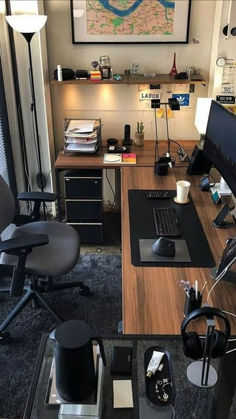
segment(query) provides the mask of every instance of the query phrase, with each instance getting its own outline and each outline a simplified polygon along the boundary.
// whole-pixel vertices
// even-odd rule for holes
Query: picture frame
[[[73,44],[115,44],[152,44],[171,43],[175,44],[188,43],[191,0],[129,0],[126,2],[111,0],[70,0],[71,9],[72,41]]]

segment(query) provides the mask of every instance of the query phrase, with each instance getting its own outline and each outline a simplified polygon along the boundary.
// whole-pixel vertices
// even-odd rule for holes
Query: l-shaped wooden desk
[[[218,213],[221,208],[213,204],[209,193],[200,191],[199,186],[199,176],[186,176],[186,169],[176,155],[176,165],[169,172],[167,176],[156,176],[153,171],[154,142],[148,140],[143,147],[133,147],[132,151],[137,154],[137,164],[131,166],[103,164],[103,153],[98,156],[85,156],[60,153],[55,164],[58,193],[60,189],[60,183],[59,174],[61,170],[84,168],[121,168],[121,197],[122,237],[122,294],[123,316],[123,332],[131,334],[137,333],[142,334],[156,333],[161,334],[179,334],[182,320],[185,295],[179,284],[180,280],[199,281],[199,290],[207,279],[207,286],[204,293],[203,302],[206,302],[206,296],[214,281],[210,276],[210,268],[199,268],[141,267],[132,266],[131,258],[128,189],[176,189],[176,180],[187,179],[191,182],[190,191],[216,264],[219,262],[227,238],[236,236],[236,226],[234,222],[229,229],[217,229],[212,225],[212,221]],[[209,302],[213,306],[232,313],[236,313],[236,284],[220,281],[211,294]],[[232,334],[236,334],[236,318],[229,315],[232,330]],[[194,144],[185,142],[184,146],[190,153]],[[201,322],[196,322],[194,330],[203,331]],[[160,147],[160,151],[167,149],[164,141]]]

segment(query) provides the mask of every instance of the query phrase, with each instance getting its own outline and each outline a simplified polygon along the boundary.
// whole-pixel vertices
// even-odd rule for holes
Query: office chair
[[[4,288],[0,289],[0,293],[10,293],[11,296],[23,296],[16,306],[4,321],[0,325],[0,342],[9,339],[9,333],[3,332],[9,324],[23,309],[31,300],[34,305],[38,304],[48,309],[57,321],[61,321],[49,306],[38,291],[51,289],[54,290],[76,286],[80,287],[80,294],[85,295],[89,295],[89,288],[79,281],[55,284],[54,286],[52,278],[63,275],[71,270],[75,265],[78,259],[80,248],[80,242],[78,234],[72,227],[58,222],[50,221],[37,221],[28,223],[14,228],[9,235],[8,240],[2,240],[1,235],[7,231],[14,221],[15,207],[15,201],[10,189],[2,177],[0,176],[0,272],[0,278],[11,277],[11,284],[10,288]],[[39,209],[39,203],[56,199],[54,194],[40,193],[27,193],[19,196],[20,199],[35,200],[37,212]],[[38,214],[31,215],[27,221],[34,219],[39,219]],[[29,277],[29,285],[24,284],[26,277]],[[18,224],[19,226],[19,217],[17,217]]]

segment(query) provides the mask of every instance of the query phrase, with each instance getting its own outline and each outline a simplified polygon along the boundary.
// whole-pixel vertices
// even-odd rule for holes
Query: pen
[[[206,280],[201,291],[200,295],[202,295],[205,288],[207,284],[207,282]]]
[[[196,280],[195,283],[195,298],[197,301],[198,297],[198,280]]]

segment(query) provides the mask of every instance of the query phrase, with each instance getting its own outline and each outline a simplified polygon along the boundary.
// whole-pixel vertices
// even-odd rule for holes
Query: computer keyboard
[[[156,232],[158,236],[179,236],[180,234],[177,217],[176,216],[176,212],[174,208],[168,207],[166,208],[153,208],[155,225],[156,229]]]

